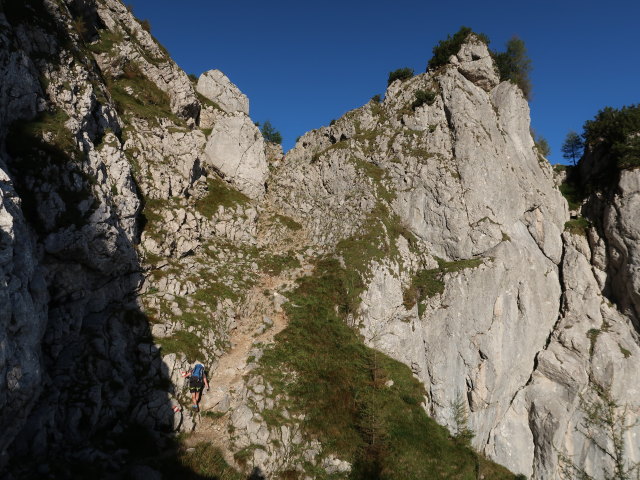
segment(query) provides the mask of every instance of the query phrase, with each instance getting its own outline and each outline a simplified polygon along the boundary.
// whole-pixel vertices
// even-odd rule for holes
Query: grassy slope
[[[344,305],[348,272],[334,259],[325,259],[317,263],[315,274],[299,281],[287,307],[290,324],[278,337],[276,345],[265,353],[260,371],[278,390],[288,392],[290,411],[306,414],[305,425],[308,432],[320,439],[325,449],[353,462],[354,468],[350,479],[421,479],[430,478],[475,479],[479,471],[487,478],[506,479],[515,477],[507,470],[483,459],[462,441],[451,438],[447,430],[428,417],[421,406],[425,393],[423,386],[413,376],[408,367],[366,346],[354,331],[345,324],[341,310],[335,305]],[[284,422],[283,418],[272,416],[272,423]]]

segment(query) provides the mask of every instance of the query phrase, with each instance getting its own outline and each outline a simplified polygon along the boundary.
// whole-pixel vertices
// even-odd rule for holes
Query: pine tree
[[[581,137],[574,131],[570,131],[567,135],[561,149],[564,158],[572,161],[573,165],[575,166],[578,160],[582,155],[584,147],[584,143]]]

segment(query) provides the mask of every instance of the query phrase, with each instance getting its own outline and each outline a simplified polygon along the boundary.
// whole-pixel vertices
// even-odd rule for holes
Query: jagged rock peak
[[[198,79],[197,88],[198,92],[210,100],[216,103],[225,111],[229,113],[240,112],[249,115],[249,100],[247,96],[241,92],[239,88],[229,80],[229,79],[221,70],[214,69],[203,73]]]
[[[485,90],[489,91],[499,84],[500,80],[486,43],[474,34],[470,34],[462,45],[457,54],[450,57],[450,63],[456,66],[462,75]]]

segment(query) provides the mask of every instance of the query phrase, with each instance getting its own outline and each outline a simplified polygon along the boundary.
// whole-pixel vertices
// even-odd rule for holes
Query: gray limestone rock
[[[249,99],[241,92],[237,86],[232,83],[224,73],[219,70],[215,69],[203,73],[198,80],[197,87],[197,91],[205,97],[214,102],[227,113],[231,113],[240,112],[249,115]]]
[[[207,141],[205,151],[206,164],[212,166],[239,190],[252,199],[261,199],[265,192],[265,183],[268,173],[268,168],[265,153],[264,140],[259,130],[247,115],[240,112],[230,114],[220,114]]]

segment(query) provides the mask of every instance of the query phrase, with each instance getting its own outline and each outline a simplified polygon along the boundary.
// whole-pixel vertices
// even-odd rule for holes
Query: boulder
[[[240,112],[249,115],[249,101],[246,95],[241,92],[238,87],[231,82],[226,75],[219,70],[215,69],[204,73],[199,77],[196,89],[203,96],[215,103],[227,113]]]
[[[220,172],[225,179],[231,183],[240,191],[252,199],[260,199],[265,194],[265,183],[268,173],[268,166],[265,154],[264,140],[260,131],[246,114],[239,112],[221,115],[208,138],[204,153],[206,163]]]

